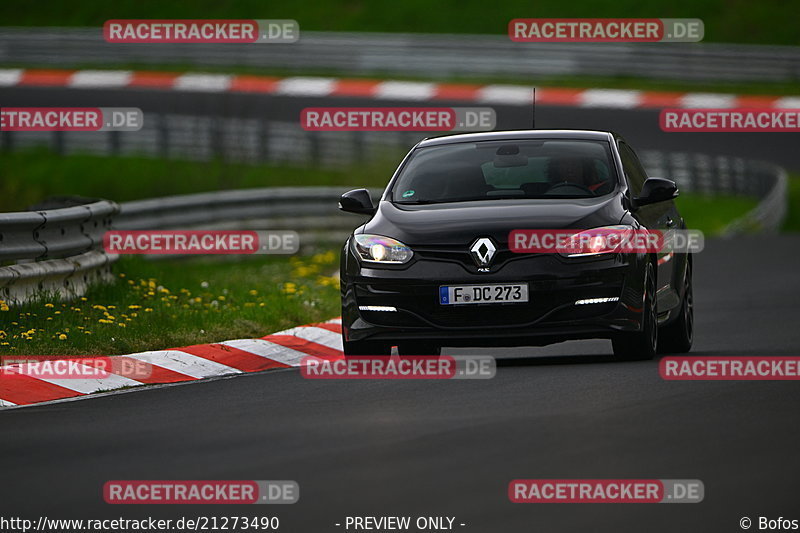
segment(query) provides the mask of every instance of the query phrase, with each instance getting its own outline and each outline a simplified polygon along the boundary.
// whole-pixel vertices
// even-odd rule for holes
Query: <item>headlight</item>
[[[396,240],[384,236],[364,234],[354,235],[354,249],[356,254],[362,261],[374,263],[387,264],[402,264],[407,262],[412,258],[413,254],[412,250],[404,244]]]
[[[627,225],[615,225],[590,229],[576,233],[567,239],[563,244],[558,247],[559,254],[566,257],[584,257],[605,254],[617,253],[630,247],[630,242],[634,234],[634,227]]]

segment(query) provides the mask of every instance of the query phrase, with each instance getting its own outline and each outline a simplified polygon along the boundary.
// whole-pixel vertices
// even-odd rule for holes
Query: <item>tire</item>
[[[402,356],[439,356],[441,352],[441,346],[433,342],[426,342],[421,341],[417,342],[402,342],[398,344],[398,353]]]
[[[687,263],[687,265],[684,277],[684,295],[681,306],[679,317],[672,323],[661,330],[659,338],[659,344],[658,349],[659,353],[686,353],[690,351],[693,343],[693,288],[691,263]]]
[[[652,263],[648,263],[645,273],[645,294],[643,312],[642,327],[641,331],[626,333],[612,339],[613,350],[616,358],[622,361],[651,360],[655,357],[658,344],[658,334],[657,315],[655,294],[656,290],[655,273]]]
[[[391,346],[385,343],[370,341],[343,341],[343,351],[345,356],[363,356],[390,355]]]

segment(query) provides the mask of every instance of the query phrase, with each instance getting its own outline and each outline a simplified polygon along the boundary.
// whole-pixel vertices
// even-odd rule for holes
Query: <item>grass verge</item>
[[[721,233],[727,225],[757,206],[757,199],[749,197],[723,196],[709,196],[683,193],[676,201],[677,206],[688,227],[692,229],[699,229],[706,235],[715,235]]]
[[[340,314],[338,280],[328,276],[336,267],[339,255],[333,251],[325,251],[305,258],[266,256],[234,263],[214,260],[147,261],[137,258],[126,258],[116,264],[117,280],[112,284],[92,288],[84,297],[69,303],[45,297],[20,307],[10,307],[0,302],[0,355],[113,355],[241,338],[261,337],[279,330],[310,322],[325,320]]]
[[[46,148],[14,152],[0,152],[0,212],[23,210],[49,196],[74,195],[105,198],[120,202],[179,194],[241,188],[280,186],[320,186],[343,185],[385,187],[396,163],[365,165],[343,170],[331,170],[262,165],[258,166],[228,163],[220,161],[196,162],[138,157],[121,158],[84,155],[58,156]]]

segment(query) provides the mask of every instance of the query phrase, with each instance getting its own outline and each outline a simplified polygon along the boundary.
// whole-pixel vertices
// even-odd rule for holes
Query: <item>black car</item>
[[[436,355],[443,346],[538,346],[571,339],[611,338],[615,355],[621,359],[649,359],[658,351],[687,352],[692,345],[693,323],[691,254],[654,251],[573,254],[545,253],[516,253],[510,249],[509,234],[516,229],[583,230],[605,227],[663,231],[686,228],[672,200],[679,194],[673,181],[648,177],[633,149],[615,132],[562,130],[530,130],[455,135],[423,140],[404,158],[376,207],[365,188],[344,193],[339,202],[342,210],[371,216],[346,241],[341,256],[342,330],[345,355],[384,355],[396,345],[400,355]]]

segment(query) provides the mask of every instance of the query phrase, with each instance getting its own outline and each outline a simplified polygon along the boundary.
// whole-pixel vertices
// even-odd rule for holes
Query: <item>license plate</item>
[[[439,300],[441,305],[478,304],[489,303],[521,303],[528,302],[528,283],[519,284],[500,284],[474,285],[440,286],[440,293]]]

